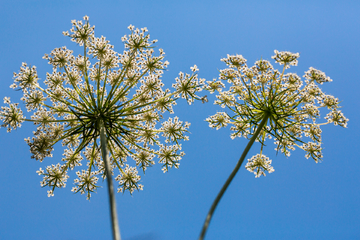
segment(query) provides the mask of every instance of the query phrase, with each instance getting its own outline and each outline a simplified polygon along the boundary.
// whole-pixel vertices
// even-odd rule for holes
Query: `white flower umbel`
[[[245,169],[254,173],[255,177],[264,176],[266,172],[270,173],[275,170],[270,166],[271,160],[262,154],[266,139],[273,139],[276,146],[275,150],[289,156],[291,151],[298,147],[306,151],[306,158],[312,157],[316,163],[322,160],[321,135],[322,131],[320,126],[330,123],[346,127],[348,120],[341,112],[338,99],[324,93],[318,85],[333,81],[323,72],[311,67],[304,75],[304,82],[297,74],[284,72],[291,66],[297,66],[299,53],[281,52],[275,50],[275,54],[272,58],[284,68],[280,71],[274,68],[269,61],[263,59],[256,61],[252,67],[247,66],[247,60],[241,55],[229,55],[221,60],[227,65],[226,69],[220,70],[219,80],[208,81],[205,87],[210,93],[217,92],[215,103],[227,111],[219,112],[207,118],[210,127],[219,129],[230,124],[231,138],[246,137],[250,140],[233,171],[215,200],[208,214],[199,239],[204,237],[213,213],[217,205],[227,188],[238,171],[248,152],[255,141],[260,142],[260,153],[249,159]],[[323,122],[319,121],[321,107],[330,111]]]
[[[33,114],[27,120],[17,103],[13,103],[5,96],[4,102],[8,107],[1,107],[0,118],[3,122],[2,127],[6,127],[8,132],[21,126],[24,121],[33,122],[37,127],[33,137],[25,139],[29,146],[33,158],[42,162],[47,157],[51,157],[55,144],[62,144],[65,148],[62,160],[63,165],[50,166],[44,171],[40,169],[38,173],[43,176],[42,186],[50,186],[48,196],[53,196],[55,188],[65,187],[68,170],[83,168],[77,174],[72,191],[85,194],[89,200],[91,195],[98,188],[96,184],[99,178],[106,178],[108,182],[111,206],[114,223],[116,214],[112,180],[114,177],[119,183],[119,191],[142,190],[138,168],[144,171],[155,163],[153,157],[158,157],[159,161],[166,170],[173,166],[178,167],[182,155],[180,141],[189,139],[186,135],[190,124],[174,117],[164,121],[163,114],[172,113],[177,99],[184,98],[189,104],[196,100],[204,100],[196,94],[202,90],[203,79],[198,79],[197,66],[191,67],[191,74],[181,72],[173,85],[176,90],[164,89],[162,74],[170,62],[164,61],[165,53],[163,49],[156,51],[153,45],[158,40],[151,40],[146,28],[139,29],[129,25],[130,33],[121,39],[124,44],[124,51],[119,54],[105,37],[94,37],[94,27],[89,24],[89,17],[85,16],[83,21],[72,20],[73,29],[62,33],[83,48],[83,55],[74,56],[72,51],[66,47],[56,48],[44,57],[52,67],[52,72],[47,73],[44,85],[40,84],[36,68],[23,62],[19,73],[14,73],[14,83],[11,88],[23,91],[22,99],[27,110]],[[133,159],[133,167],[123,165],[129,159]],[[119,239],[119,234],[114,232],[114,238]]]
[[[252,157],[253,158],[248,159],[248,162],[245,167],[247,170],[254,173],[256,178],[262,176],[260,175],[266,176],[265,171],[266,173],[266,171],[270,173],[274,171],[273,167],[270,165],[272,161],[269,158],[262,154],[258,154]]]

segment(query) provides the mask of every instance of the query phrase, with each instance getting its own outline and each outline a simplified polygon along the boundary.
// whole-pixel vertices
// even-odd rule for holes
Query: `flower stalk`
[[[215,210],[217,206],[228,187],[239,170],[244,160],[256,139],[259,135],[264,126],[266,127],[266,124],[268,120],[269,116],[269,115],[265,114],[261,122],[257,128],[255,132],[249,141],[240,158],[232,172],[218,194],[213,203],[208,213],[206,218],[200,235],[199,240],[203,240],[207,231],[209,225]]]
[[[116,205],[116,201],[115,197],[113,184],[111,171],[109,170],[111,169],[108,150],[107,143],[107,138],[106,136],[104,124],[102,120],[101,120],[99,124],[100,132],[100,137],[101,147],[102,157],[104,162],[108,188],[108,193],[109,197],[110,209],[112,226],[113,238],[115,240],[121,240],[120,230],[119,227],[117,214]]]

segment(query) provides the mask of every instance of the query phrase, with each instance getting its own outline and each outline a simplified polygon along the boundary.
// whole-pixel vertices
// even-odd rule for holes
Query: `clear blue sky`
[[[120,38],[129,31],[126,26],[147,27],[152,38],[159,39],[157,45],[166,52],[166,58],[170,63],[168,70],[163,76],[164,83],[170,87],[179,71],[189,71],[189,67],[198,64],[200,77],[210,80],[218,76],[218,70],[226,66],[219,60],[229,54],[241,54],[251,63],[261,58],[271,60],[274,49],[300,53],[299,65],[291,69],[301,76],[311,66],[323,71],[334,80],[323,87],[324,91],[340,99],[345,116],[350,119],[347,129],[330,125],[323,127],[324,162],[318,164],[304,157],[305,153],[298,149],[288,158],[280,154],[276,156],[273,143],[269,143],[264,152],[272,159],[275,172],[257,180],[243,166],[226,193],[215,213],[207,234],[207,240],[231,239],[360,239],[360,229],[359,114],[360,2],[356,1],[202,1],[133,1],[112,0],[94,1],[72,0],[32,1],[0,0],[0,100],[9,95],[13,101],[20,101],[21,93],[10,89],[13,72],[17,72],[22,62],[37,66],[39,77],[44,79],[51,66],[41,57],[56,47],[67,46],[70,50],[79,48],[61,33],[70,29],[72,19],[80,19],[85,15],[90,16],[90,23],[95,25],[95,36],[105,35],[120,53],[123,48]],[[230,129],[212,130],[204,119],[222,109],[213,105],[214,96],[210,96],[207,104],[196,103],[190,107],[183,100],[173,109],[180,120],[192,122],[190,140],[182,145],[185,155],[178,170],[174,169],[163,175],[160,165],[155,165],[142,178],[143,192],[116,194],[121,233],[124,240],[170,240],[197,239],[203,222],[213,200],[238,160],[247,142],[246,138],[230,140]],[[55,197],[48,198],[45,190],[40,187],[41,178],[35,173],[38,169],[61,161],[62,147],[55,148],[54,157],[40,163],[30,158],[29,148],[23,139],[29,137],[35,129],[33,125],[24,123],[23,127],[9,134],[4,128],[0,129],[0,239],[74,240],[83,239],[111,239],[111,233],[106,185],[93,194],[90,203],[83,195],[71,193],[72,179],[65,188],[56,190]],[[254,146],[248,157],[257,153],[259,148]]]

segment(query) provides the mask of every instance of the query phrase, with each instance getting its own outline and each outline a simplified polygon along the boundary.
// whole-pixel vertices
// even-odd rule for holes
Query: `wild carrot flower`
[[[164,60],[165,52],[160,48],[157,54],[153,45],[158,40],[151,40],[146,28],[139,29],[129,25],[130,34],[121,37],[126,49],[119,54],[105,37],[94,37],[94,26],[90,26],[89,19],[86,15],[82,21],[73,20],[71,30],[62,33],[80,46],[83,46],[83,54],[76,56],[66,47],[56,48],[44,57],[52,67],[52,72],[47,73],[43,86],[39,82],[36,67],[23,63],[19,73],[14,73],[14,83],[10,88],[19,89],[24,93],[22,99],[28,112],[32,112],[32,117],[26,118],[17,103],[13,103],[6,96],[3,102],[9,106],[1,108],[0,118],[3,122],[2,127],[7,127],[8,132],[21,126],[24,121],[33,122],[37,127],[33,137],[25,139],[29,146],[33,158],[41,162],[47,157],[51,157],[55,144],[61,143],[65,148],[61,164],[52,165],[36,172],[44,177],[41,186],[49,186],[48,196],[53,196],[55,188],[61,188],[66,186],[69,170],[84,168],[76,172],[77,176],[72,192],[86,194],[88,199],[98,187],[97,183],[100,178],[115,179],[119,183],[118,192],[139,190],[143,189],[138,171],[143,171],[155,164],[154,158],[158,157],[165,173],[172,167],[179,168],[179,162],[184,155],[181,146],[181,140],[188,140],[187,134],[190,123],[184,122],[177,117],[163,117],[167,113],[173,113],[173,108],[178,98],[185,98],[189,104],[200,97],[196,95],[204,81],[197,78],[197,66],[191,67],[191,74],[180,73],[173,86],[176,90],[165,89],[161,77],[169,62]],[[110,188],[112,183],[108,182]]]
[[[323,158],[322,151],[321,126],[332,123],[346,128],[348,120],[341,112],[338,99],[323,92],[319,85],[333,81],[323,72],[312,67],[303,75],[304,81],[296,73],[284,72],[291,66],[297,66],[299,53],[281,52],[275,50],[275,54],[272,58],[283,67],[282,71],[275,69],[268,60],[259,60],[251,67],[247,67],[247,60],[241,55],[229,55],[221,60],[227,65],[226,69],[220,70],[220,76],[218,80],[208,81],[205,88],[212,93],[217,92],[215,103],[226,110],[217,113],[206,119],[210,127],[218,129],[230,125],[231,138],[244,137],[250,140],[234,170],[213,204],[204,225],[200,238],[204,237],[206,230],[216,206],[223,194],[240,167],[255,140],[261,143],[259,153],[249,159],[245,167],[257,177],[274,171],[270,159],[263,154],[263,149],[266,139],[273,139],[276,146],[275,150],[289,156],[296,146],[306,152],[305,158],[312,157],[317,164]],[[320,121],[320,108],[324,108],[329,111],[324,121]]]

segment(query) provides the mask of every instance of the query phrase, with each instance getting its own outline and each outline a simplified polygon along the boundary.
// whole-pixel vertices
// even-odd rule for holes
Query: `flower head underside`
[[[321,71],[311,67],[304,75],[304,81],[296,73],[285,73],[287,69],[298,64],[299,53],[281,52],[275,50],[275,54],[272,58],[283,67],[282,71],[275,69],[268,60],[257,60],[252,67],[247,67],[247,60],[241,55],[229,55],[221,60],[227,65],[226,69],[220,70],[220,78],[208,81],[205,88],[212,93],[217,93],[215,103],[226,110],[217,113],[206,119],[210,127],[218,129],[230,125],[232,139],[239,137],[251,137],[255,132],[261,121],[266,118],[267,120],[256,140],[261,143],[260,153],[249,159],[246,167],[249,171],[254,172],[256,176],[265,175],[265,171],[271,172],[275,170],[270,165],[271,161],[262,153],[265,140],[273,138],[276,145],[275,150],[290,157],[290,150],[294,150],[296,146],[306,151],[306,158],[312,157],[318,163],[322,158],[321,126],[330,123],[346,127],[348,120],[341,112],[338,99],[323,92],[318,85],[333,81]],[[321,107],[329,111],[325,118],[325,122],[319,123]]]
[[[83,170],[76,172],[78,178],[74,181],[75,186],[71,191],[85,193],[90,199],[90,193],[96,190],[99,177],[105,178],[103,161],[100,152],[100,126],[104,126],[110,155],[112,174],[119,173],[115,178],[119,183],[118,191],[122,192],[127,190],[131,193],[137,189],[142,189],[138,170],[144,171],[155,163],[154,157],[158,157],[165,173],[170,167],[179,167],[179,162],[184,154],[181,150],[181,140],[188,140],[187,134],[190,123],[181,121],[176,117],[163,118],[165,113],[172,113],[177,99],[184,98],[191,104],[195,99],[201,100],[197,95],[204,80],[197,77],[197,66],[191,67],[191,74],[181,72],[173,85],[174,91],[163,88],[162,75],[169,63],[164,61],[165,53],[161,48],[157,54],[153,45],[158,40],[151,40],[146,28],[138,29],[131,25],[128,27],[131,33],[121,38],[125,47],[123,53],[118,53],[105,37],[94,37],[94,27],[89,24],[89,19],[86,15],[82,21],[73,20],[71,32],[63,32],[64,36],[69,36],[72,41],[83,47],[83,55],[74,56],[73,51],[63,47],[55,49],[44,57],[52,67],[52,72],[48,73],[44,82],[45,86],[40,86],[36,67],[23,63],[19,73],[14,73],[14,83],[11,88],[23,90],[22,100],[28,112],[32,112],[31,118],[27,119],[17,103],[11,103],[10,98],[5,97],[3,102],[9,106],[1,108],[0,118],[3,122],[2,127],[7,127],[8,131],[18,128],[25,121],[32,121],[37,127],[33,137],[25,139],[29,146],[33,158],[42,162],[47,157],[51,157],[55,144],[61,143],[65,148],[62,160],[63,164],[52,165],[37,172],[45,178],[40,185],[51,187],[47,195],[52,196],[55,187],[64,187],[68,178],[67,171],[84,165]],[[134,160],[133,168],[128,162],[130,158]]]

